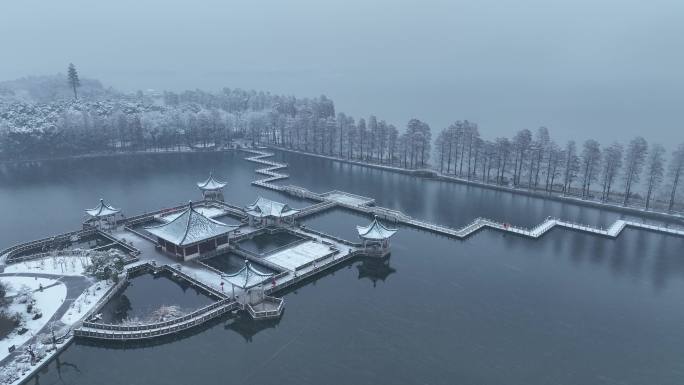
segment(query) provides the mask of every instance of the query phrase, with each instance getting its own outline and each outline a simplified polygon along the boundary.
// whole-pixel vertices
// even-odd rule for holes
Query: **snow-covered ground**
[[[36,273],[62,275],[73,276],[84,275],[83,269],[90,264],[90,258],[77,256],[56,256],[54,257],[47,257],[9,265],[4,268],[4,273]]]
[[[263,259],[266,260],[285,269],[292,271],[296,270],[323,257],[332,253],[330,246],[314,241],[308,241],[289,248],[285,249],[270,255]]]
[[[24,327],[29,330],[22,335],[17,334],[17,330],[14,331],[4,339],[0,340],[0,361],[9,355],[8,348],[13,345],[19,347],[35,335],[39,331],[43,328],[59,308],[66,298],[67,290],[65,285],[55,280],[40,278],[36,279],[32,278],[18,277],[2,277],[1,280],[10,285],[17,288],[12,290],[19,290],[23,284],[32,290],[39,290],[41,283],[44,291],[37,291],[33,292],[34,306],[43,316],[36,320],[32,320],[33,314],[28,314],[26,310],[27,307],[25,303],[20,303],[15,300],[8,306],[7,310],[9,314],[18,313],[24,317]],[[55,286],[46,287],[55,284]]]
[[[8,290],[6,296],[11,297],[15,296],[19,293],[22,286],[25,286],[31,290],[39,290],[41,283],[43,287],[45,287],[56,282],[55,280],[45,278],[31,277],[8,277],[4,276],[0,277],[0,281],[8,285]]]
[[[96,282],[87,289],[75,300],[61,319],[62,322],[67,325],[71,325],[80,320],[108,291],[114,284],[113,281],[102,281]]]

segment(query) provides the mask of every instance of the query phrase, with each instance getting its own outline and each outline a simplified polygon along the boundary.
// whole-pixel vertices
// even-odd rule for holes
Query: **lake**
[[[392,241],[392,253],[388,260],[359,259],[285,293],[286,309],[280,321],[255,322],[241,317],[227,316],[189,333],[144,344],[75,342],[28,382],[39,384],[207,384],[226,383],[249,384],[541,384],[684,384],[684,263],[682,238],[629,229],[613,240],[555,228],[541,239],[533,240],[488,230],[461,241],[402,226]],[[227,201],[241,206],[252,202],[260,195],[301,207],[310,204],[249,185],[256,165],[243,160],[243,153],[156,154],[52,161],[0,167],[0,210],[3,214],[0,247],[46,235],[78,228],[85,209],[96,205],[100,196],[129,215],[201,198],[194,183],[204,179],[210,171],[229,182],[225,195]],[[458,227],[481,215],[521,225],[533,225],[550,215],[604,226],[623,215],[614,211],[582,207],[475,187],[434,181],[287,153],[277,155],[291,164],[289,181],[318,192],[339,189],[374,197],[379,205],[400,209],[414,216]],[[337,208],[307,219],[306,226],[354,240],[356,224],[367,224],[370,218]]]

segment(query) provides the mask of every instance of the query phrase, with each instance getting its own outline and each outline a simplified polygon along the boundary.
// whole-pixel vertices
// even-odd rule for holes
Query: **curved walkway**
[[[254,155],[245,159],[247,160],[268,166],[254,171],[268,177],[255,180],[252,184],[266,188],[318,200],[329,204],[324,206],[319,204],[303,209],[299,217],[309,215],[338,205],[353,210],[368,214],[372,214],[384,219],[445,235],[462,239],[467,237],[485,228],[489,228],[536,239],[542,236],[556,226],[568,229],[611,238],[616,238],[627,227],[684,237],[684,228],[652,225],[633,221],[617,220],[609,227],[603,228],[566,221],[556,218],[548,218],[537,226],[530,228],[525,228],[508,224],[485,218],[478,218],[468,225],[458,229],[432,223],[414,218],[400,211],[376,206],[370,206],[363,204],[346,204],[326,198],[324,195],[312,192],[303,187],[295,186],[284,186],[273,184],[274,181],[288,178],[288,175],[276,171],[286,168],[286,164],[263,159],[273,156],[273,153],[252,149],[246,149],[243,150]]]

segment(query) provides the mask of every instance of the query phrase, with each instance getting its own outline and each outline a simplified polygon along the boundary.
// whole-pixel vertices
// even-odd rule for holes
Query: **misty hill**
[[[191,145],[227,142],[236,135],[243,136],[249,133],[254,139],[268,128],[305,127],[320,129],[334,124],[335,110],[333,102],[324,96],[316,98],[299,98],[275,95],[264,92],[225,88],[216,92],[196,90],[179,93],[150,91],[125,94],[104,86],[97,80],[82,79],[78,92],[79,98],[75,100],[64,75],[25,78],[0,83],[0,159],[31,159],[99,152],[168,149]]]
[[[73,99],[73,92],[67,82],[66,75],[61,74],[46,76],[31,76],[9,81],[0,82],[0,101],[7,102],[42,103],[48,103],[66,100]],[[80,79],[79,96],[87,100],[103,100],[103,99],[120,97],[121,93],[111,88],[106,88],[97,80],[84,78]]]

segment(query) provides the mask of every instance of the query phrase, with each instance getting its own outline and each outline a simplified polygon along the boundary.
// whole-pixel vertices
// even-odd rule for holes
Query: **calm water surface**
[[[619,218],[642,220],[610,209],[598,209],[495,190],[462,184],[418,178],[412,176],[312,157],[308,157],[286,152],[279,152],[276,157],[289,165],[290,178],[280,183],[300,185],[316,192],[324,192],[337,189],[375,198],[378,205],[403,211],[412,216],[455,227],[461,227],[471,222],[478,217],[485,217],[517,225],[530,227],[535,226],[549,216],[599,226],[608,226]]]
[[[125,319],[147,321],[152,314],[161,307],[174,305],[179,307],[184,313],[188,313],[210,304],[216,299],[190,285],[187,281],[174,277],[169,273],[164,272],[157,274],[147,273],[136,276],[131,280],[123,291],[113,297],[102,309],[102,321],[106,323],[120,323]]]
[[[286,310],[280,322],[255,323],[241,318],[223,318],[190,334],[141,346],[75,342],[31,382],[38,384],[182,384],[197,383],[278,384],[289,383],[312,384],[684,384],[684,272],[683,239],[628,229],[616,241],[557,229],[537,241],[486,230],[462,242],[409,228],[402,228],[393,240],[393,252],[388,261],[357,260],[285,294]],[[104,158],[43,163],[18,170],[5,168],[0,175],[1,246],[77,227],[84,207],[93,206],[102,195],[132,215],[147,208],[161,207],[199,196],[194,184],[212,169],[231,183],[225,197],[232,203],[247,204],[260,194],[300,207],[306,204],[249,186],[254,166],[241,160],[238,154],[225,153]],[[379,204],[402,209],[413,215],[457,226],[481,215],[523,224],[533,224],[551,214],[598,223],[610,222],[620,214],[474,188],[409,178],[405,176],[287,155],[293,182],[318,191],[345,189],[377,198]],[[353,240],[355,225],[368,223],[368,218],[336,209],[309,219],[306,225]]]

